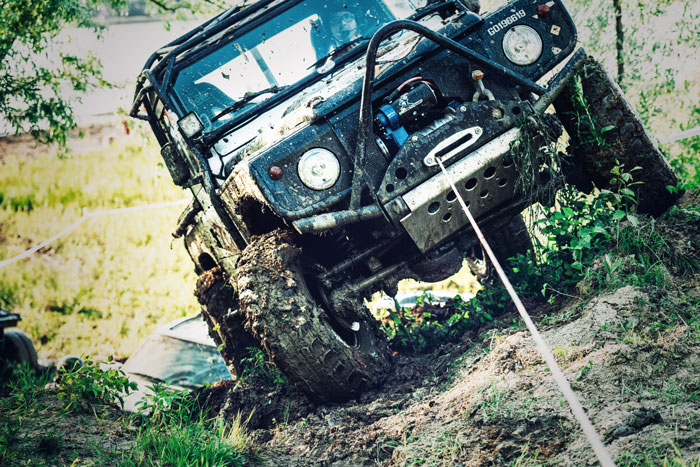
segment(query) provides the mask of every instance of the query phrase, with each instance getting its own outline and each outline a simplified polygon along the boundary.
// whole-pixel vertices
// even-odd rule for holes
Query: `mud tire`
[[[356,345],[348,345],[331,323],[332,319],[325,309],[319,305],[310,292],[305,273],[311,269],[306,257],[287,231],[277,230],[255,238],[241,255],[236,276],[241,310],[245,313],[249,331],[262,345],[268,356],[295,385],[314,399],[324,401],[345,401],[381,383],[390,368],[390,357],[385,340],[380,336],[377,322],[361,302],[357,304],[357,321],[360,325],[359,331],[355,333]]]
[[[8,356],[8,360],[21,364],[25,364],[34,370],[39,370],[38,357],[33,343],[26,333],[18,329],[14,329],[10,330],[6,330],[4,333],[5,344]]]
[[[634,180],[644,183],[632,186],[636,195],[638,211],[656,216],[666,211],[681,194],[671,194],[666,187],[677,185],[679,180],[654,141],[624,96],[622,91],[599,62],[588,56],[579,74],[587,111],[574,101],[579,93],[573,80],[554,102],[557,113],[570,138],[569,154],[571,158],[569,172],[573,178],[568,180],[584,190],[592,182],[599,188],[611,189],[611,170],[618,160],[628,173],[636,166],[643,168],[632,172]],[[602,137],[603,143],[598,143]]]
[[[484,230],[484,235],[496,257],[503,267],[507,264],[507,259],[515,256],[519,254],[527,255],[531,255],[533,251],[533,246],[531,238],[525,222],[522,215],[518,214],[511,219],[508,223],[499,228],[488,229]],[[481,282],[485,282],[495,278],[495,269],[488,259],[480,244],[475,245],[475,254],[473,258],[468,258],[467,261],[472,272]]]
[[[236,290],[219,266],[201,273],[198,278],[195,294],[202,308],[202,314],[208,326],[210,336],[214,339],[231,374],[235,377],[241,377],[243,368],[240,361],[247,356],[249,347],[254,347],[258,345],[254,338],[244,328],[244,315],[239,310]]]

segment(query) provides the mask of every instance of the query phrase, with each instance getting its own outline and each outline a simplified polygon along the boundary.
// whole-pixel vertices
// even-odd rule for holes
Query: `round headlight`
[[[512,62],[518,65],[525,66],[534,63],[540,56],[542,52],[542,40],[538,33],[530,26],[522,25],[516,25],[505,33],[502,44],[503,50],[507,58]]]
[[[321,190],[329,188],[334,185],[338,178],[340,173],[340,165],[338,159],[331,151],[321,148],[313,148],[303,154],[298,163],[298,174],[302,182],[308,187],[315,190]]]

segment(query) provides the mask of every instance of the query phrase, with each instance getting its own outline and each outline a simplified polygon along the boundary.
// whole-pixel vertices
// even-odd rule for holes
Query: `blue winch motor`
[[[417,77],[405,83],[396,90],[398,95],[387,104],[383,105],[378,109],[376,118],[383,131],[384,140],[388,149],[392,155],[396,153],[406,141],[410,135],[404,126],[417,119],[424,117],[426,111],[438,105],[438,98],[432,84]],[[413,86],[407,91],[402,92],[405,85],[410,82]]]

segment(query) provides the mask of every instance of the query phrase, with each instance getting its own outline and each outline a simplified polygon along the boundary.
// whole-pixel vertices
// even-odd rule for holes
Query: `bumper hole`
[[[502,163],[503,167],[510,167],[513,163],[513,159],[509,156],[505,158],[504,158]]]
[[[386,187],[386,191],[389,192],[393,192],[395,188],[393,184],[387,184]]]
[[[516,106],[515,105],[512,109],[512,113],[515,115],[516,115],[520,114],[521,110],[520,107]]]
[[[405,168],[401,167],[400,167],[396,169],[395,174],[396,178],[402,180],[406,178],[407,176],[407,171]]]
[[[486,198],[489,194],[488,190],[484,190],[480,193],[480,197],[482,198]]]
[[[498,185],[501,187],[502,187],[506,186],[507,182],[507,180],[506,178],[502,178],[498,181]]]
[[[452,216],[452,214],[448,212],[443,217],[443,221],[445,222],[449,222],[451,220]]]
[[[450,191],[446,196],[447,201],[450,202],[450,203],[455,201],[457,196],[456,195],[454,191]]]
[[[465,184],[465,189],[468,190],[472,190],[476,187],[477,183],[477,182],[476,178],[470,178]]]
[[[484,172],[484,177],[485,179],[489,179],[493,177],[495,175],[496,171],[497,170],[493,167],[488,167]]]
[[[440,203],[436,201],[435,201],[431,203],[428,208],[428,213],[432,215],[433,215],[439,211],[440,207]]]

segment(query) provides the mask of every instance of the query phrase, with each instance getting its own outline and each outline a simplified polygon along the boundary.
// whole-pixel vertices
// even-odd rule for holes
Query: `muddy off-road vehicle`
[[[149,121],[175,185],[191,190],[194,200],[181,217],[173,235],[182,236],[199,276],[196,292],[211,330],[232,373],[238,374],[248,346],[261,346],[292,382],[318,400],[343,400],[381,382],[391,367],[391,357],[375,319],[363,305],[363,299],[379,289],[393,296],[399,280],[409,277],[429,282],[445,279],[459,270],[465,257],[479,252],[476,238],[437,160],[445,165],[458,190],[502,259],[531,246],[520,213],[535,202],[553,203],[552,194],[564,183],[574,183],[583,189],[612,187],[610,170],[619,163],[635,174],[638,209],[656,216],[676,199],[667,188],[679,182],[607,72],[579,48],[574,23],[560,0],[516,0],[480,17],[475,1],[390,0],[267,0],[226,11],[152,54],[138,80],[132,116]],[[556,154],[548,149],[564,132],[570,136],[568,154]]]

